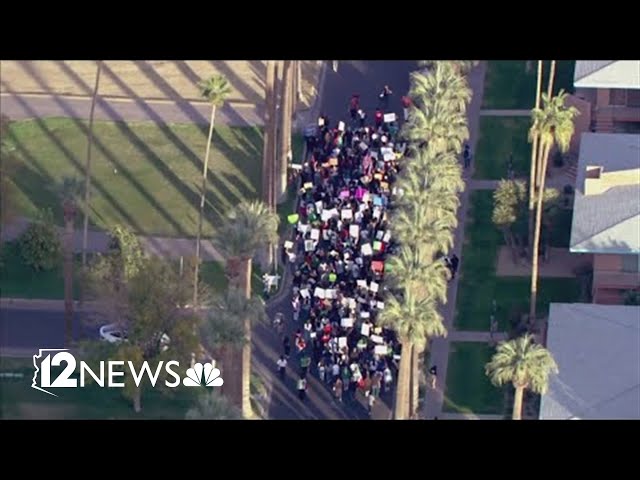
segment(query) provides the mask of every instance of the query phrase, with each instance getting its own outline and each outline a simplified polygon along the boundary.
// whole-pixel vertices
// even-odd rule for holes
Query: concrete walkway
[[[195,246],[196,240],[192,238],[181,238],[150,236],[138,236],[143,247],[148,254],[168,258],[177,259],[183,256],[187,257],[195,255]],[[91,253],[100,253],[108,251],[109,237],[107,232],[91,230],[88,233],[88,243],[87,250]],[[22,218],[15,221],[4,229],[2,237],[3,241],[8,241],[17,239],[29,225],[29,220]],[[205,261],[224,261],[223,255],[217,251],[210,240],[202,239],[201,244],[201,258]],[[74,249],[77,253],[82,251],[82,231],[76,230],[74,236]],[[60,235],[64,235],[64,229],[57,226]]]
[[[484,109],[480,111],[480,116],[494,116],[505,117],[516,116],[527,117],[531,115],[531,110],[515,109]]]
[[[132,122],[139,121],[151,121],[158,124],[189,123],[208,125],[211,109],[210,105],[205,102],[158,100],[99,98],[96,103],[95,120],[103,120]],[[0,112],[15,120],[52,117],[65,117],[81,119],[89,119],[91,98],[44,94],[24,94],[2,93],[0,97]],[[248,103],[227,103],[216,113],[216,125],[243,126],[264,125],[264,106]]]

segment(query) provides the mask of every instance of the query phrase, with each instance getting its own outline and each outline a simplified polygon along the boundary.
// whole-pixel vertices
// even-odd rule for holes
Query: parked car
[[[110,343],[118,343],[123,341],[127,341],[127,333],[122,327],[117,324],[108,324],[100,327],[99,331],[101,339]],[[170,343],[170,337],[164,333],[161,338],[162,351],[166,351]]]

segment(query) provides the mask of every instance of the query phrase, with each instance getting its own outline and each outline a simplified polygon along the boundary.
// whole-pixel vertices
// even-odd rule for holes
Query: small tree
[[[53,219],[52,209],[48,208],[39,211],[37,221],[31,223],[27,229],[21,236],[19,240],[20,253],[25,264],[37,271],[44,270],[50,270],[58,266],[62,258],[62,251],[60,239],[55,225]]]

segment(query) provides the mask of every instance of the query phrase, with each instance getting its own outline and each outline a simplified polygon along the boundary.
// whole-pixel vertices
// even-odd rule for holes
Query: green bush
[[[37,271],[42,270],[51,270],[58,266],[61,259],[61,244],[53,219],[53,215],[51,209],[47,209],[40,212],[38,220],[30,225],[24,233],[20,236],[19,243],[20,253],[24,263]]]

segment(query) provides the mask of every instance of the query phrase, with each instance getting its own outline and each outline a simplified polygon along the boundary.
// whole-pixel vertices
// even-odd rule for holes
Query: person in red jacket
[[[408,117],[410,105],[411,107],[412,103],[411,99],[407,96],[403,96],[402,99],[403,110],[404,116],[404,120],[406,121]]]
[[[377,108],[374,116],[375,124],[376,128],[378,128],[382,125],[383,121],[383,112],[378,108]]]

